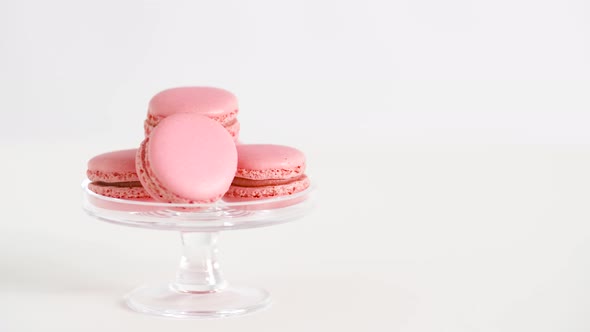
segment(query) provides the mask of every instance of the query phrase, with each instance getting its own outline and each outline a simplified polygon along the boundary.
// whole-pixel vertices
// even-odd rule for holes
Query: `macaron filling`
[[[254,180],[245,178],[235,177],[232,182],[232,186],[247,187],[259,187],[270,186],[283,185],[296,182],[302,180],[308,176],[305,175],[301,175],[296,177],[288,179],[270,179]]]
[[[119,182],[114,182],[94,181],[96,182],[92,182],[92,184],[97,186],[104,187],[110,187],[129,188],[142,187],[142,186],[141,182],[137,181]]]
[[[311,185],[308,177],[304,175],[295,179],[289,179],[290,182],[283,184],[259,186],[244,186],[232,185],[223,197],[231,200],[236,199],[240,200],[245,199],[254,199],[271,198],[273,197],[291,195],[305,190]]]

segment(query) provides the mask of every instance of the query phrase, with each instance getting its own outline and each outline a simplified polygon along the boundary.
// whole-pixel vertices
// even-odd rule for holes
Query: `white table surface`
[[[130,312],[120,301],[125,293],[143,282],[165,280],[173,276],[179,255],[179,237],[173,232],[135,229],[103,223],[86,216],[81,209],[80,183],[84,175],[86,159],[100,151],[90,143],[28,143],[2,144],[4,187],[12,190],[0,192],[4,212],[0,224],[0,331],[234,331],[308,331],[325,330],[356,331],[588,331],[590,327],[590,208],[590,147],[569,145],[443,145],[305,146],[310,162],[309,173],[318,186],[317,208],[311,215],[293,223],[268,228],[228,232],[221,235],[221,259],[228,281],[261,286],[269,290],[275,303],[267,310],[240,318],[199,321],[162,319]]]

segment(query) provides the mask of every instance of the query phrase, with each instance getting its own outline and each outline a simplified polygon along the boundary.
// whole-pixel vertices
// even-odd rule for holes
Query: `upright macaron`
[[[237,171],[230,187],[224,197],[228,199],[259,199],[290,195],[307,189],[310,184],[309,178],[304,174],[306,166],[305,156],[301,151],[288,146],[264,144],[242,144],[237,146],[238,156]]]
[[[159,201],[173,203],[209,203],[220,199],[230,186],[237,169],[237,153],[236,146],[232,137],[220,123],[207,117],[193,113],[176,113],[168,116],[160,121],[142,143],[136,155],[136,166],[140,181],[148,193],[155,199]]]
[[[135,163],[135,158],[137,153],[137,149],[129,149],[110,152],[98,155],[89,160],[87,172],[87,176],[91,182],[88,186],[90,190],[101,195],[110,197],[127,199],[138,198],[149,198],[150,196],[140,183],[136,170]]]
[[[188,113],[201,115],[213,119],[222,125],[236,141],[239,135],[240,125],[237,119],[238,109],[238,102],[236,96],[227,90],[213,87],[178,87],[162,91],[155,95],[149,102],[147,118],[144,122],[144,130],[147,138],[153,129],[165,118],[171,115],[181,113]]]

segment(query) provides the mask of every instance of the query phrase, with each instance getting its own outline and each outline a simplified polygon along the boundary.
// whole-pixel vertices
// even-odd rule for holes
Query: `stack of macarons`
[[[98,194],[121,199],[151,199],[162,202],[175,203],[209,203],[222,199],[232,201],[261,199],[290,195],[307,189],[311,185],[305,173],[306,163],[304,153],[292,147],[268,144],[238,144],[240,125],[237,119],[238,105],[236,97],[229,91],[211,87],[181,87],[165,90],[155,95],[149,102],[147,117],[144,122],[145,137],[138,148],[108,152],[94,157],[88,163],[87,175],[90,181],[89,189]]]

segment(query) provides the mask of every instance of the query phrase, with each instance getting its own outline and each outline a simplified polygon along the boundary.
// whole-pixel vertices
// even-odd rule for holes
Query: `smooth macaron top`
[[[237,167],[237,153],[235,144],[230,134],[217,122],[207,117],[192,113],[180,113],[165,117],[144,141],[137,156],[137,163],[141,181],[146,189],[154,198],[165,201],[188,203],[199,203],[212,202],[220,198],[230,186]]]
[[[305,155],[300,150],[287,146],[267,144],[237,144],[238,160],[237,170],[235,177],[254,180],[277,179],[287,179],[299,177],[304,174],[306,163]]]
[[[135,157],[138,149],[129,149],[127,150],[122,150],[105,153],[96,156],[89,160],[87,174],[88,178],[92,181],[112,182],[117,181],[138,181],[138,177],[136,171]]]
[[[227,90],[211,87],[179,87],[165,90],[158,93],[149,102],[148,114],[156,118],[169,116],[178,113],[194,113],[204,115],[222,122],[226,116],[232,117],[238,112],[238,104],[236,96]]]

